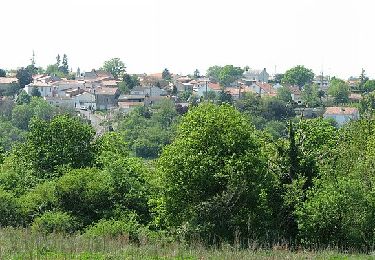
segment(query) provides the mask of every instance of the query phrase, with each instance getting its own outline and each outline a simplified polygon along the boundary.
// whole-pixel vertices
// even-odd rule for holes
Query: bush
[[[66,173],[57,181],[56,188],[56,194],[58,199],[58,203],[61,208],[72,213],[74,215],[78,217],[87,225],[104,217],[106,213],[111,210],[113,206],[112,197],[114,186],[115,186],[109,173],[91,168],[83,169],[72,170]]]
[[[138,231],[141,226],[138,222],[136,218],[136,214],[129,214],[123,219],[119,220],[115,220],[111,219],[111,220],[102,219],[93,225],[85,229],[85,235],[89,237],[109,237],[128,236],[130,241],[134,241],[138,239]]]
[[[32,222],[35,217],[39,216],[45,212],[45,211],[52,210],[56,207],[57,203],[57,199],[55,195],[55,183],[47,181],[37,186],[29,192],[21,196],[18,200],[20,207],[20,212],[23,224],[27,224]]]
[[[4,190],[0,188],[0,226],[8,226],[17,224],[18,209],[18,205],[16,200],[13,194]]]
[[[58,211],[54,212],[49,211],[40,216],[35,219],[32,225],[32,230],[37,232],[46,233],[72,233],[78,229],[79,225],[76,219],[67,213]]]

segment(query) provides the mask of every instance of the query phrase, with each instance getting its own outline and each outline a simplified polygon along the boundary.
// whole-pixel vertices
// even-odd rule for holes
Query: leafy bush
[[[57,211],[55,212],[49,211],[40,216],[35,219],[32,225],[32,230],[37,232],[46,233],[72,233],[78,229],[79,225],[76,219],[69,214],[65,212]]]
[[[5,226],[14,225],[17,223],[18,215],[18,210],[19,210],[17,202],[13,194],[4,190],[0,188],[0,226]]]
[[[26,224],[30,223],[36,217],[44,213],[45,211],[52,210],[57,206],[57,199],[55,195],[55,182],[47,181],[37,186],[32,190],[18,198],[18,200],[20,207],[20,212],[22,219],[22,223]]]
[[[65,210],[80,218],[84,223],[86,225],[103,218],[105,214],[112,209],[113,205],[112,198],[113,190],[115,186],[109,173],[91,168],[81,169],[72,170],[64,174],[56,183],[56,193],[59,206]]]
[[[111,220],[102,219],[96,223],[85,229],[85,235],[89,237],[105,237],[109,236],[111,237],[124,236],[128,236],[131,241],[133,241],[138,238],[138,231],[141,226],[136,219],[136,214],[129,214],[120,220],[115,220],[111,219]]]

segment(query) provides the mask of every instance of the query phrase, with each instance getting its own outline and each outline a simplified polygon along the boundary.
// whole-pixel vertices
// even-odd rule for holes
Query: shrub
[[[57,199],[55,195],[55,183],[47,181],[37,186],[29,192],[21,196],[18,200],[20,207],[20,212],[22,219],[22,223],[26,224],[30,223],[36,217],[44,213],[45,211],[52,210],[56,207],[57,203]]]
[[[63,209],[78,217],[87,225],[104,217],[106,213],[111,210],[113,206],[112,197],[114,184],[110,174],[93,168],[88,168],[86,169],[82,169],[72,170],[66,173],[57,181],[56,188],[56,193],[59,206]]]
[[[127,216],[120,220],[116,220],[110,219],[112,220],[101,219],[96,223],[89,227],[85,231],[85,235],[89,237],[105,237],[110,236],[108,237],[128,236],[131,241],[137,240],[138,236],[138,231],[141,226],[138,222],[136,218],[136,214],[130,212]]]
[[[13,194],[4,190],[0,188],[0,226],[8,226],[17,224],[18,209],[18,205],[16,200]]]
[[[43,233],[72,233],[78,229],[79,225],[76,219],[67,213],[65,212],[55,211],[57,212],[47,211],[42,216],[35,218],[35,219],[32,225],[32,230]]]

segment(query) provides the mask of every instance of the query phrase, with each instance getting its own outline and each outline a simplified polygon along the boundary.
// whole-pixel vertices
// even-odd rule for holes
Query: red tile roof
[[[18,82],[18,79],[16,78],[10,78],[4,77],[0,77],[0,84],[9,84]]]
[[[327,107],[325,113],[323,114],[328,115],[351,115],[359,113],[358,109],[353,107]]]

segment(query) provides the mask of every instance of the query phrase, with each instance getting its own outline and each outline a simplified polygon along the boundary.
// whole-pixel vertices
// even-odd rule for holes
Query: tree
[[[17,104],[20,105],[25,104],[29,104],[31,100],[31,96],[27,94],[25,90],[22,90],[18,95],[16,101]]]
[[[225,104],[223,103],[232,104],[233,102],[233,100],[232,95],[223,88],[218,94],[218,100],[217,100],[219,104]],[[208,92],[206,95],[207,99],[208,97]]]
[[[194,72],[193,76],[195,77],[193,78],[199,78],[200,77],[200,73],[198,69],[197,68]]]
[[[24,68],[22,68],[17,71],[16,78],[18,79],[20,88],[24,88],[25,86],[29,84],[33,81],[32,74],[30,71]]]
[[[317,85],[315,84],[306,84],[303,89],[302,92],[302,99],[307,106],[312,107],[320,106],[321,102],[319,95],[319,89]]]
[[[69,165],[73,168],[79,168],[89,166],[93,164],[94,156],[94,151],[91,143],[94,137],[94,131],[91,126],[82,123],[77,119],[65,115],[54,117],[50,122],[36,118],[30,123],[29,132],[26,142],[23,146],[24,158],[31,164],[33,169],[43,178],[51,176],[58,166],[65,166]]]
[[[365,71],[362,67],[361,73],[359,78],[360,80],[358,88],[359,86],[359,90],[364,90],[363,87],[364,89],[364,84],[370,79],[366,76]]]
[[[219,75],[219,81],[220,85],[224,86],[228,86],[232,83],[234,82],[242,76],[244,72],[242,68],[238,67],[234,67],[233,65],[225,65],[225,66],[221,68]]]
[[[6,77],[6,71],[2,69],[0,69],[0,77]]]
[[[337,104],[341,104],[349,102],[349,98],[350,88],[348,84],[344,81],[340,79],[336,78],[332,78],[330,82],[330,85],[328,89],[328,94],[332,96],[334,98],[334,102]]]
[[[284,74],[275,74],[274,78],[274,82],[277,83],[281,83],[284,76]]]
[[[375,109],[375,92],[371,92],[363,96],[363,98],[360,102],[360,106],[359,107],[361,115],[365,115],[371,118],[374,113]]]
[[[59,70],[65,75],[69,74],[69,69],[67,56],[68,55],[64,54],[63,55],[62,65],[60,67],[59,65]]]
[[[362,89],[361,89],[362,91],[367,93],[371,92],[375,90],[375,80],[368,80],[362,85]]]
[[[122,79],[122,83],[124,83],[120,85],[120,90],[123,94],[124,93],[132,89],[137,86],[139,86],[140,83],[137,75],[130,75],[126,73],[125,73]]]
[[[112,74],[115,79],[121,78],[125,72],[126,68],[124,63],[122,62],[120,58],[112,58],[111,60],[105,61],[103,66],[102,69]]]
[[[292,68],[286,71],[283,77],[282,82],[286,84],[295,85],[299,86],[300,90],[305,84],[311,83],[314,77],[314,74],[311,69],[306,68],[302,65],[298,65],[298,66]]]
[[[283,87],[277,89],[277,98],[287,103],[291,103],[292,101],[292,94],[291,90],[287,87],[283,86]]]
[[[265,98],[262,100],[261,107],[261,116],[263,117],[267,120],[285,120],[290,118],[294,116],[295,114],[292,105],[285,102],[279,99],[270,97],[272,98]]]
[[[207,71],[206,75],[211,81],[216,83],[219,82],[219,78],[220,72],[222,68],[222,67],[215,65],[216,66],[209,67]]]
[[[167,68],[165,68],[162,73],[162,79],[167,80],[171,80],[171,74]]]
[[[262,231],[271,225],[268,197],[272,184],[274,178],[266,172],[266,162],[261,150],[259,140],[253,127],[239,112],[229,105],[218,106],[211,103],[205,103],[189,111],[182,120],[173,143],[165,148],[159,160],[158,169],[162,180],[163,200],[162,213],[168,225],[172,227],[183,227],[191,235],[197,234],[208,241],[215,238],[232,242],[237,230],[244,239],[253,235],[259,237],[266,233]]]
[[[41,97],[41,94],[38,88],[34,86],[32,89],[31,94],[30,92],[31,96],[36,97]]]
[[[56,63],[55,64],[57,67],[58,69],[60,67],[61,61],[60,55],[58,54],[56,58]]]

